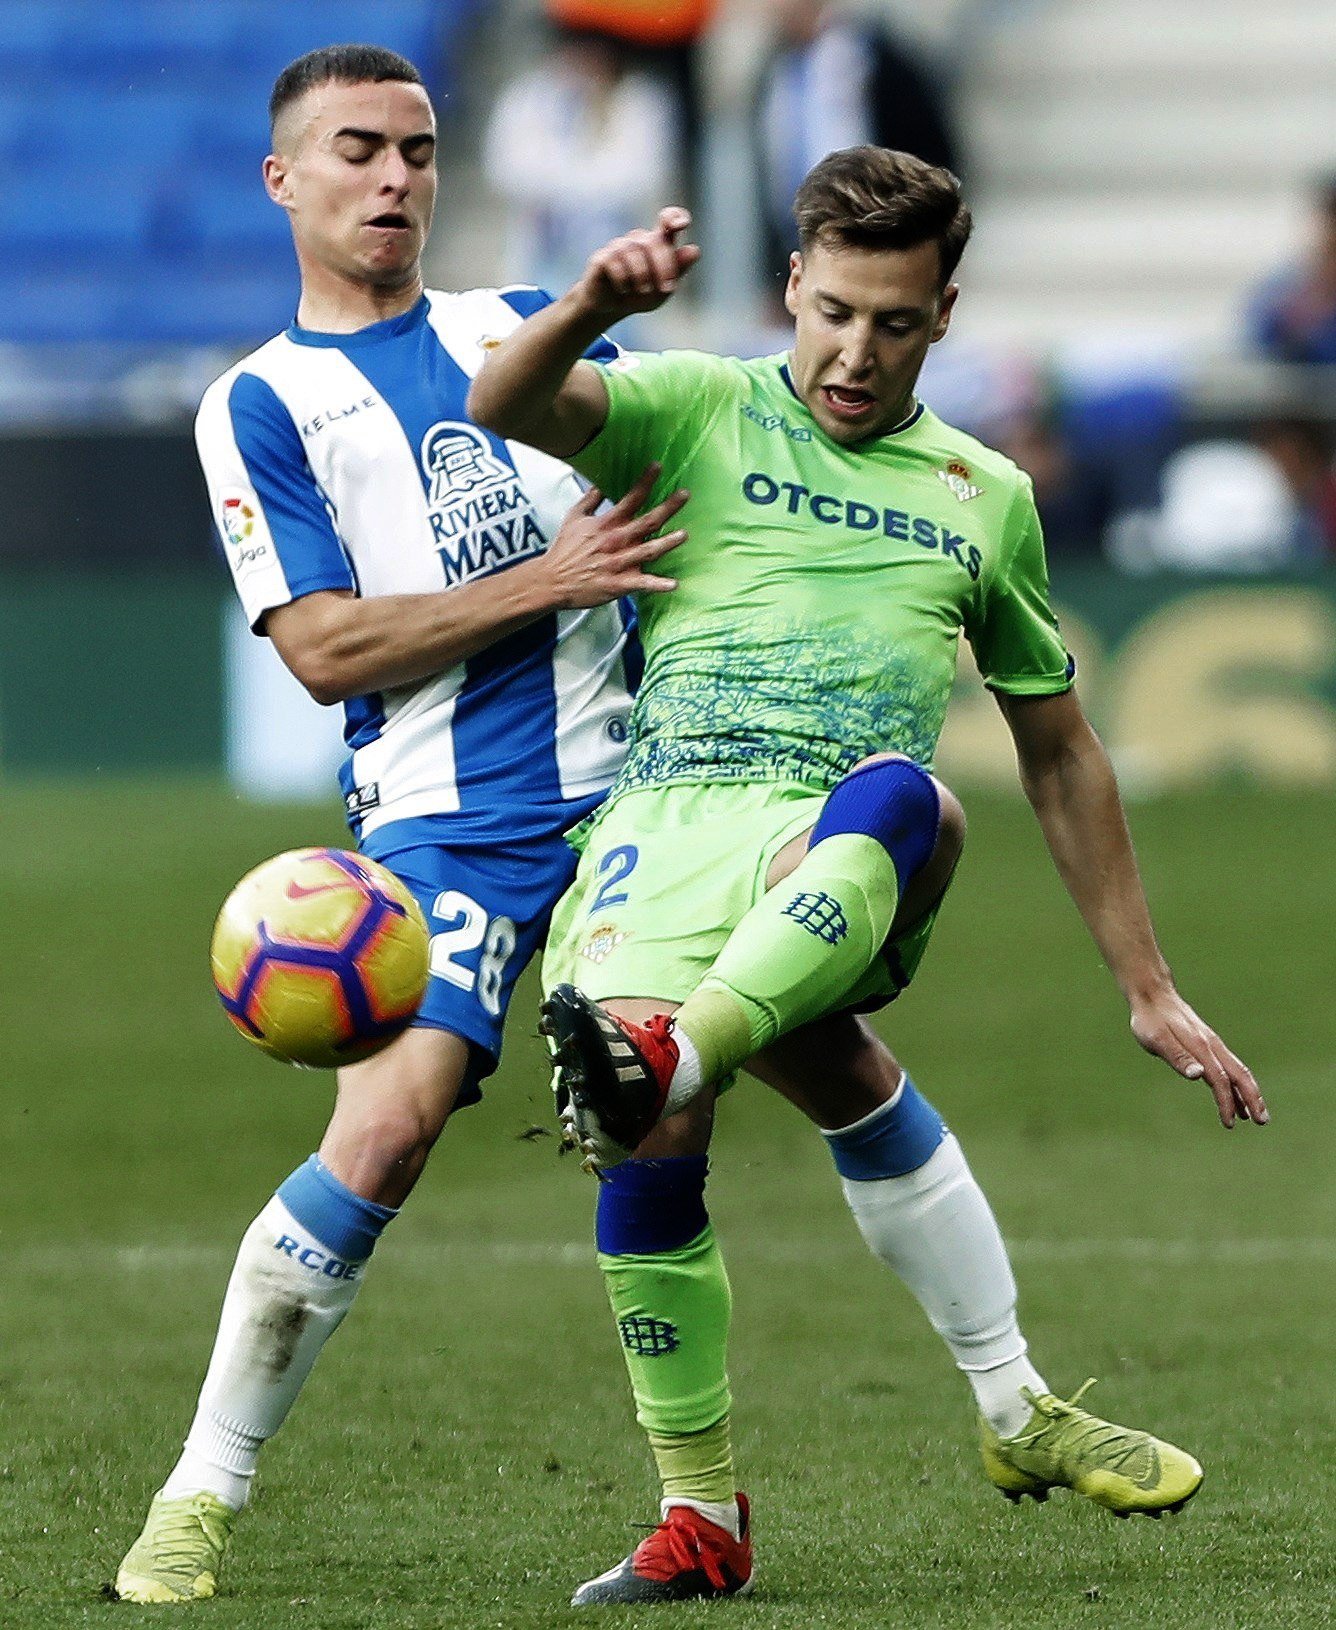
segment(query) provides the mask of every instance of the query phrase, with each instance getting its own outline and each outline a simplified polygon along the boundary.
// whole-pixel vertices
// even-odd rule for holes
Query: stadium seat
[[[30,100],[25,121],[14,133],[12,152],[27,162],[57,170],[110,166],[119,172],[134,170],[161,171],[187,155],[199,116],[197,99],[182,93],[159,89],[109,91],[103,88],[73,89],[67,85],[54,95]],[[0,122],[0,139],[7,127]]]
[[[45,0],[7,0],[2,9],[2,25],[0,29],[0,82],[8,86],[31,85],[35,76],[43,78],[58,59],[61,34],[65,19],[62,8]]]
[[[264,193],[258,172],[252,177],[238,180],[215,177],[203,183],[192,181],[190,187],[165,191],[156,224],[160,242],[181,258],[200,264],[202,268],[218,264],[218,257],[244,256],[249,262],[259,258],[278,265],[290,254],[290,231],[285,212],[273,204]]]
[[[449,82],[449,50],[479,0],[322,0],[319,5],[282,5],[256,0],[0,0],[0,161],[22,169],[25,185],[0,198],[0,231],[7,246],[32,274],[0,313],[0,339],[22,344],[117,340],[174,345],[252,343],[285,326],[296,302],[287,220],[264,197],[258,170],[269,141],[264,107],[274,77],[293,57],[333,40],[369,39],[402,52],[420,65],[434,95]],[[245,272],[219,271],[242,262]],[[2,276],[0,292],[16,280]]]
[[[160,79],[173,86],[190,77],[215,81],[219,68],[234,54],[239,8],[214,0],[201,4],[194,0],[117,0],[111,5],[54,6],[63,14],[58,32],[60,56],[69,73],[101,83],[140,89]],[[252,26],[263,27],[258,16]]]
[[[0,161],[11,165],[19,160],[26,145],[27,133],[32,120],[33,103],[31,98],[10,92],[0,93]]]
[[[436,57],[439,30],[450,25],[456,7],[413,0],[391,0],[369,9],[361,0],[326,0],[319,8],[264,7],[264,25],[250,30],[237,39],[238,63],[259,67],[271,81],[288,61],[331,41],[367,41],[398,51],[424,67],[426,77]]]
[[[244,271],[202,272],[193,268],[188,275],[173,274],[165,268],[146,269],[135,290],[122,296],[116,317],[123,337],[145,344],[170,346],[208,344],[231,347],[239,353],[283,330],[293,319],[297,301],[296,273],[289,260],[288,265],[251,268]]]
[[[0,190],[0,238],[8,254],[39,267],[48,262],[84,262],[105,265],[108,260],[138,256],[147,243],[151,204],[145,195],[112,187],[105,176],[90,178],[86,172],[63,174],[54,172],[39,186]]]
[[[96,271],[76,272],[61,270],[36,277],[28,267],[12,267],[0,273],[0,343],[19,346],[46,346],[77,341],[94,343],[123,338],[119,307],[122,292]]]

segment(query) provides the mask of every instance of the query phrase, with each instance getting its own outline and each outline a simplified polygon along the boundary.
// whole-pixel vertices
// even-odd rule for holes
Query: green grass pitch
[[[735,1427],[744,1484],[755,1500],[759,1589],[749,1602],[658,1612],[681,1625],[997,1628],[1305,1626],[1330,1623],[1336,1552],[1332,1446],[1336,1415],[1336,1217],[1333,1213],[1331,1063],[1336,1047],[1331,951],[1336,892],[1326,799],[1223,791],[1142,806],[1133,820],[1164,943],[1185,991],[1258,1069],[1275,1113],[1271,1128],[1220,1131],[1205,1093],[1142,1056],[1019,801],[972,797],[969,853],[918,984],[885,1018],[886,1033],[960,1136],[1012,1243],[1033,1356],[1059,1390],[1097,1374],[1096,1409],[1182,1441],[1207,1465],[1205,1489],[1179,1519],[1122,1523],[1070,1496],[1013,1510],[980,1479],[966,1388],[908,1296],[862,1250],[817,1136],[753,1082],[722,1106],[711,1201],[733,1274]],[[206,947],[214,909],[240,872],[279,848],[340,838],[334,814],[248,808],[211,785],[167,783],[157,787],[9,787],[0,889],[4,1027],[0,1120],[4,1197],[0,1210],[0,1625],[12,1630],[195,1620],[216,1630],[442,1630],[575,1624],[598,1615],[565,1606],[572,1584],[618,1559],[654,1512],[654,1487],[588,1244],[593,1186],[555,1152],[543,1059],[532,1032],[534,985],[521,988],[506,1058],[485,1103],[450,1127],[417,1193],[384,1242],[359,1303],[266,1459],[217,1601],[194,1609],[129,1609],[102,1594],[186,1428],[237,1238],[274,1186],[316,1143],[328,1105],[327,1079],[288,1071],[248,1049],[226,1024],[208,984]]]

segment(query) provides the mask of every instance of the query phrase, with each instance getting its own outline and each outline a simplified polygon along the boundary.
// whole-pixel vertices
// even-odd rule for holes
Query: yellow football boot
[[[1027,1494],[1042,1502],[1052,1487],[1068,1487],[1124,1518],[1137,1513],[1153,1517],[1181,1509],[1201,1485],[1204,1471],[1188,1453],[1147,1433],[1105,1421],[1076,1406],[1094,1380],[1088,1380],[1069,1401],[1021,1390],[1034,1411],[1024,1431],[1003,1439],[980,1417],[981,1450],[986,1476],[1011,1500],[1018,1501]]]
[[[215,1594],[219,1569],[237,1513],[211,1493],[200,1492],[192,1496],[168,1500],[155,1494],[142,1532],[121,1563],[114,1586],[119,1600],[143,1604],[176,1603],[209,1598]]]

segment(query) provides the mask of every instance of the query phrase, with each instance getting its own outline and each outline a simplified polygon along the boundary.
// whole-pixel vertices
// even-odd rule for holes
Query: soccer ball
[[[408,1025],[421,1003],[428,977],[428,931],[421,910],[405,885],[383,866],[353,852],[310,847],[277,855],[246,875],[231,892],[218,915],[211,944],[212,977],[225,1010],[236,1028],[263,1051],[293,1064],[331,1068],[366,1058],[383,1048]]]

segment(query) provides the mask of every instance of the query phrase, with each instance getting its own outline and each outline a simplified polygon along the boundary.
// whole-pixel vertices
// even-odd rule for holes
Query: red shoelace
[[[660,1085],[665,1088],[671,1079],[679,1059],[679,1048],[672,1035],[673,1021],[671,1016],[666,1014],[653,1014],[642,1024],[619,1021],[647,1061]]]
[[[731,1549],[742,1550],[741,1544],[716,1525],[709,1523],[689,1507],[673,1506],[663,1521],[635,1550],[633,1564],[636,1573],[653,1580],[668,1581],[685,1572],[702,1571],[717,1590],[724,1591],[745,1581],[745,1553],[740,1567],[734,1567],[728,1553]],[[656,1015],[650,1024],[661,1018]]]

